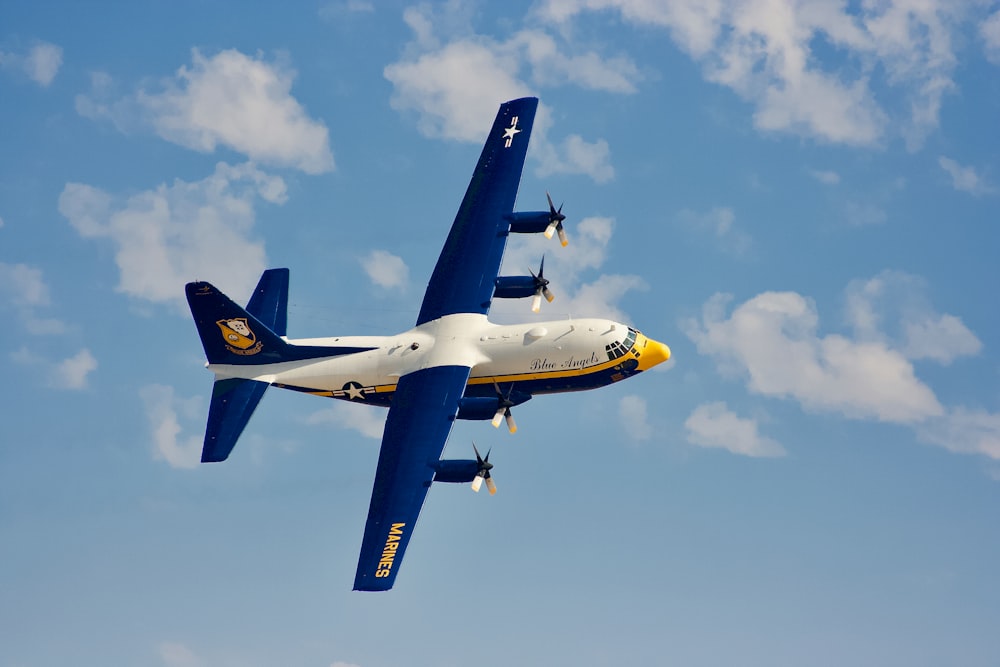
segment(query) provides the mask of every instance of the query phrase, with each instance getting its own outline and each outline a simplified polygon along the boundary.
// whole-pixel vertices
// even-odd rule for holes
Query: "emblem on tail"
[[[259,353],[262,347],[262,342],[257,340],[256,336],[249,326],[247,318],[232,318],[219,320],[216,323],[221,331],[225,341],[227,350],[234,354],[250,356]]]

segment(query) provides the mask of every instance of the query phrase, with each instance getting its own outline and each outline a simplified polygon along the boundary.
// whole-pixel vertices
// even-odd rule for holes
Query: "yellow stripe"
[[[627,355],[592,366],[581,369],[574,369],[554,371],[519,373],[503,375],[495,375],[476,377],[471,376],[466,385],[476,385],[541,380],[574,377],[580,377],[609,370],[621,364],[626,357],[636,359],[634,348]],[[396,390],[397,384],[390,385],[377,385],[373,387],[375,393],[390,393]],[[324,397],[333,397],[333,391],[317,390],[304,392],[312,395]]]

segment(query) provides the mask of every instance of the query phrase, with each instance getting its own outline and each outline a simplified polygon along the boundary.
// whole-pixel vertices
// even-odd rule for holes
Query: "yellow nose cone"
[[[636,347],[640,354],[638,361],[638,370],[643,371],[647,370],[669,359],[671,355],[671,351],[667,345],[643,336],[641,340],[637,340]]]

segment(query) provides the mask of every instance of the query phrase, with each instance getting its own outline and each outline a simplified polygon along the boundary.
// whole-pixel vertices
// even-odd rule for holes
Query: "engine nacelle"
[[[549,211],[534,211],[532,212],[515,212],[506,216],[510,223],[510,232],[515,233],[540,233],[545,231],[551,221],[551,216]]]
[[[459,410],[456,418],[464,420],[492,420],[501,406],[512,407],[522,404],[531,398],[531,394],[516,391],[505,397],[498,396],[486,397],[464,397],[459,400]]]
[[[435,466],[435,473],[433,481],[437,482],[460,483],[472,482],[480,471],[480,463],[476,460],[439,460]]]
[[[536,292],[538,288],[538,280],[533,276],[502,276],[495,279],[495,284],[494,297],[507,299],[514,298],[525,298],[532,297]]]

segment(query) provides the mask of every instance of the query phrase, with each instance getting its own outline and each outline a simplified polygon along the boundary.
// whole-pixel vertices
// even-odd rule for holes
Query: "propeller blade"
[[[509,408],[507,408],[504,414],[505,420],[510,433],[516,433],[517,427],[511,412]]]
[[[502,405],[498,409],[491,423],[497,429],[505,415],[505,413],[509,411],[509,409]]]
[[[550,304],[554,300],[555,296],[547,287],[542,287],[542,294]]]
[[[561,224],[557,226],[558,235],[562,246],[565,247],[568,245],[568,238]]]
[[[542,293],[547,292],[547,290],[543,288],[536,291],[534,295],[532,300],[532,304],[531,308],[532,312],[536,313],[540,312],[541,301]],[[551,299],[548,300],[551,301]]]
[[[547,227],[544,233],[545,238],[551,239],[556,231],[558,223],[552,221]]]
[[[494,482],[490,476],[486,476],[485,479],[486,485],[490,494],[491,495],[495,495],[497,491],[497,488]]]
[[[473,491],[478,493],[484,481],[484,477],[478,475],[472,480],[471,487]]]

